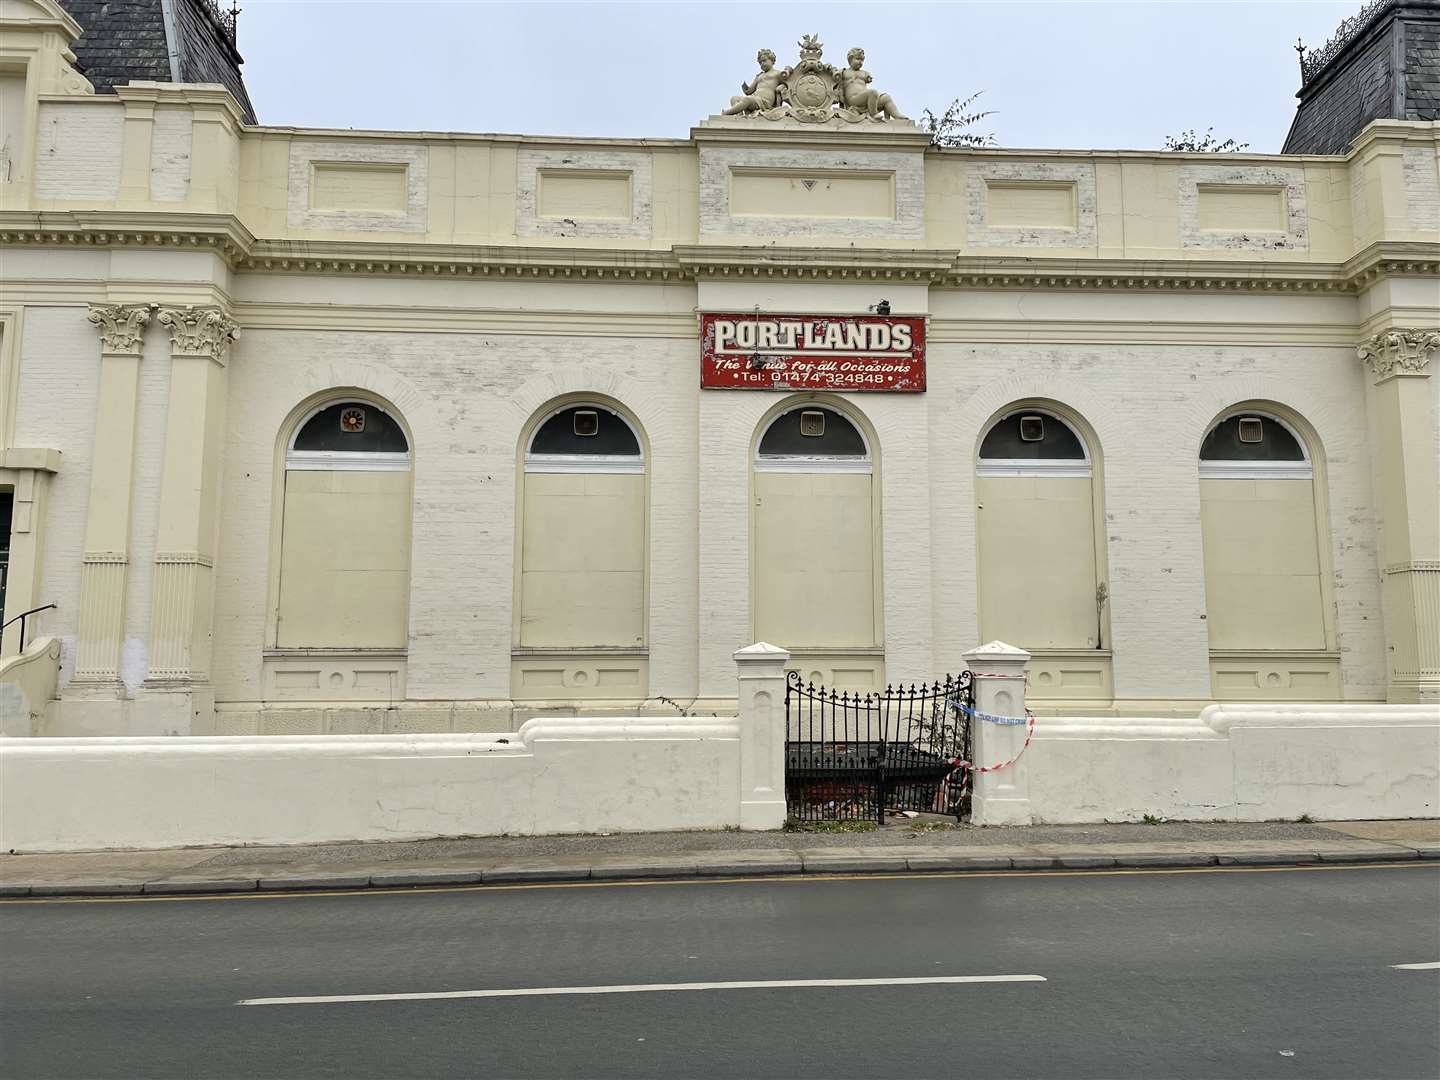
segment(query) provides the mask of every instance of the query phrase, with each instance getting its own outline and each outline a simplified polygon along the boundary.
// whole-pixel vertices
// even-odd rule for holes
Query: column
[[[1028,790],[1028,770],[1023,753],[1029,728],[1023,721],[1025,717],[1025,668],[1032,654],[995,640],[962,655],[974,681],[976,715],[972,729],[972,756],[977,769],[1014,762],[992,772],[976,772],[973,776],[971,821],[978,825],[1006,825],[1029,824],[1032,820]]]
[[[1436,452],[1436,424],[1427,367],[1431,356],[1440,346],[1440,329],[1395,329],[1382,332],[1359,345],[1358,354],[1373,376],[1374,414],[1377,426],[1371,437],[1380,475],[1381,561],[1388,660],[1387,698],[1390,702],[1440,702],[1440,472]]]
[[[785,667],[791,657],[788,651],[760,641],[733,653],[738,679],[738,723],[740,735],[740,828],[753,831],[780,829],[786,820],[785,775]]]
[[[162,307],[157,318],[171,335],[171,372],[158,515],[149,650],[151,663],[144,696],[165,715],[165,728],[203,735],[213,727],[213,692],[208,685],[212,624],[212,576],[218,524],[221,458],[225,431],[226,355],[230,342],[238,336],[238,327],[220,308]]]
[[[98,327],[101,337],[100,376],[83,559],[74,675],[69,692],[86,696],[124,696],[118,668],[124,628],[127,567],[131,529],[133,477],[140,363],[145,328],[150,321],[153,305],[93,305],[87,319]]]

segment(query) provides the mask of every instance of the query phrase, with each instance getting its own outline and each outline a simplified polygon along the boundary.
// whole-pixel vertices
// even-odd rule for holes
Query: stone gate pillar
[[[785,741],[785,667],[791,657],[788,651],[763,641],[733,652],[738,678],[738,723],[740,735],[740,827],[745,830],[769,830],[781,828],[786,818],[784,745]]]
[[[1382,519],[1381,559],[1387,656],[1387,699],[1392,702],[1440,702],[1440,469],[1436,449],[1436,417],[1432,401],[1428,367],[1432,354],[1440,348],[1440,330],[1390,329],[1360,344],[1358,354],[1374,377],[1372,449],[1376,456],[1380,481],[1378,500]]]
[[[977,768],[973,781],[972,822],[981,825],[1029,824],[1032,819],[1028,788],[1028,769],[1022,753],[1028,729],[1025,719],[1025,668],[1032,654],[996,640],[962,655],[974,681],[976,713],[972,728],[972,757]],[[1015,762],[995,772],[981,773],[977,769],[1011,761]],[[1020,721],[1012,724],[984,718],[997,717]]]
[[[69,692],[75,696],[120,699],[124,694],[119,668],[125,623],[125,600],[131,535],[140,366],[145,331],[155,305],[93,305],[87,317],[99,330],[101,341],[96,417],[81,576],[80,608],[77,617],[75,668]]]
[[[157,318],[171,335],[171,373],[162,464],[149,644],[150,668],[142,694],[164,730],[203,735],[213,730],[214,704],[209,678],[213,624],[213,571],[219,516],[221,459],[226,427],[226,358],[229,345],[238,335],[238,325],[217,307],[162,307]]]

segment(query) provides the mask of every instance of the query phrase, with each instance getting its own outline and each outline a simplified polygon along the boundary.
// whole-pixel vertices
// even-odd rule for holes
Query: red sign
[[[921,392],[925,390],[925,320],[920,317],[886,316],[813,316],[704,313],[702,317],[702,387],[785,391],[814,390]]]

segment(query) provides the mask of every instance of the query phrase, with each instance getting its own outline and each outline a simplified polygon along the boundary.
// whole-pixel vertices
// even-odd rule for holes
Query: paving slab
[[[1370,840],[1399,843],[1411,846],[1421,845],[1440,846],[1440,822],[1433,819],[1404,819],[1337,822],[1327,822],[1324,826],[1329,830],[1349,836]]]

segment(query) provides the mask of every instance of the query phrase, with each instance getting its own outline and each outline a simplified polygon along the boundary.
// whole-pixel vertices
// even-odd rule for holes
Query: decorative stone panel
[[[1087,163],[997,162],[979,161],[969,168],[967,186],[967,244],[971,247],[1093,248],[1096,244],[1096,183],[1093,165]],[[990,212],[991,185],[1019,186],[1033,184],[1037,189],[1073,186],[1073,215],[1068,224],[996,224]]]
[[[885,151],[731,148],[702,146],[700,150],[699,179],[700,228],[702,236],[749,237],[777,239],[796,237],[824,237],[893,240],[923,240],[924,231],[924,161],[922,153]],[[800,183],[821,183],[828,177],[862,174],[872,178],[889,178],[893,188],[892,215],[855,217],[839,216],[827,211],[825,216],[735,213],[732,206],[732,187],[736,174],[763,173],[793,177]]]
[[[288,225],[293,228],[359,232],[424,232],[427,226],[428,198],[428,149],[422,145],[304,141],[290,144],[288,183]],[[334,171],[348,171],[354,174],[356,194],[355,205],[348,207],[335,200],[316,205],[316,173],[329,167]],[[378,178],[396,177],[399,196],[393,204],[368,197],[363,180],[368,169]]]
[[[1241,251],[1308,251],[1308,220],[1303,169],[1296,167],[1201,165],[1188,165],[1180,167],[1178,199],[1181,239],[1183,247]],[[1224,194],[1227,187],[1237,194],[1255,194],[1274,193],[1279,208],[1275,221],[1254,227],[1239,219],[1233,227],[1226,227],[1222,217],[1207,217],[1202,206],[1205,197]]]
[[[652,160],[649,154],[629,152],[521,148],[517,156],[516,227],[517,237],[592,238],[650,238],[653,228]],[[565,181],[574,191],[592,185],[600,198],[588,207],[577,201],[571,210],[564,201],[547,201],[545,191],[547,180],[557,187]],[[628,183],[628,206],[621,210],[614,202],[615,196]]]

